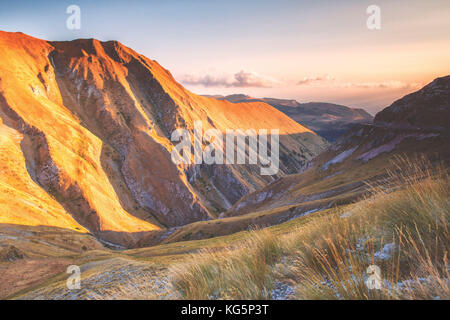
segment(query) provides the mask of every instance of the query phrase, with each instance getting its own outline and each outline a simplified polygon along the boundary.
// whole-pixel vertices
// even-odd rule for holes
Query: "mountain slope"
[[[328,146],[323,139],[265,103],[250,103],[234,104],[198,96],[189,92],[176,82],[168,71],[155,62],[114,41],[102,42],[92,39],[83,39],[66,42],[48,42],[17,33],[0,32],[0,113],[2,131],[15,138],[8,138],[5,143],[16,151],[8,156],[10,162],[23,164],[17,167],[7,166],[1,173],[2,179],[8,182],[13,174],[33,185],[31,193],[47,194],[46,203],[33,200],[30,206],[43,206],[46,212],[54,205],[53,220],[42,213],[39,217],[41,225],[55,225],[55,218],[64,227],[85,229],[103,239],[130,246],[145,232],[207,219],[230,207],[242,196],[287,173],[294,173]],[[201,120],[204,129],[215,128],[223,132],[227,129],[280,129],[280,170],[278,176],[260,176],[259,165],[175,165],[171,160],[171,152],[174,146],[170,139],[171,133],[178,128],[185,128],[192,132],[195,120]],[[2,215],[2,223],[33,224],[28,217]],[[12,212],[17,208],[13,201],[4,200],[1,207]]]
[[[87,231],[69,214],[68,214],[60,204],[37,185],[27,173],[26,164],[26,160],[21,148],[21,141],[24,141],[24,136],[15,130],[3,124],[0,119],[0,158],[1,162],[0,189],[0,202],[2,205],[2,212],[0,216],[0,224],[14,222],[22,224],[35,226],[48,223],[54,226],[74,230]]]
[[[157,229],[154,225],[136,218],[123,209],[99,161],[102,151],[102,141],[84,128],[74,114],[65,107],[56,81],[57,75],[47,56],[53,48],[49,43],[19,34],[2,33],[0,50],[2,58],[0,64],[1,87],[0,92],[0,109],[3,126],[22,138],[16,139],[16,146],[21,152],[15,153],[25,159],[26,168],[7,168],[23,180],[34,179],[36,190],[41,188],[63,207],[66,215],[70,214],[77,222],[92,232],[105,238],[112,238],[104,232],[122,233],[131,233],[126,235],[118,234],[113,238],[120,242],[127,243],[133,240],[132,233]],[[6,219],[5,223],[26,224],[29,218],[25,215],[11,219]],[[2,210],[18,210],[13,201],[5,201],[2,205]],[[42,216],[40,224],[54,226],[53,221]],[[2,170],[2,177],[9,182],[10,174]],[[30,206],[40,206],[41,202],[33,201]],[[9,161],[16,162],[13,154],[9,154]],[[44,212],[52,208],[42,205]],[[62,220],[58,215],[52,219]],[[32,193],[42,192],[38,190]]]
[[[377,114],[374,120],[375,124],[386,124],[392,126],[401,126],[415,128],[446,129],[448,130],[450,126],[449,122],[450,116],[450,75],[436,79],[417,92],[412,93],[393,103],[390,107],[383,110]]]
[[[372,122],[373,117],[363,109],[353,108],[335,104],[319,102],[300,103],[295,100],[280,99],[272,98],[253,98],[249,96],[241,94],[236,94],[225,96],[210,96],[216,99],[229,101],[234,103],[258,101],[264,102],[271,105],[299,123],[303,124],[329,141],[333,142],[341,135],[355,124],[366,123]]]
[[[437,79],[417,92],[403,97],[376,115],[374,124],[356,125],[342,136],[327,150],[313,160],[309,169],[299,174],[291,175],[270,184],[257,192],[246,195],[226,213],[227,217],[266,212],[276,216],[281,221],[340,204],[352,202],[367,192],[368,187],[367,182],[374,183],[378,180],[386,177],[386,170],[402,170],[393,164],[394,157],[406,157],[420,161],[422,154],[433,163],[442,162],[447,166],[450,160],[450,124],[439,119],[447,119],[450,111],[449,86],[450,76]]]

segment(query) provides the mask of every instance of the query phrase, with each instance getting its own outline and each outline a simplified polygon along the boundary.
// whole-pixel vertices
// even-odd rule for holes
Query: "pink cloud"
[[[251,87],[268,88],[276,86],[281,84],[281,82],[274,78],[256,73],[257,72],[250,72],[242,70],[232,75],[223,75],[219,76],[211,75],[204,75],[200,76],[190,75],[186,75],[182,76],[181,81],[183,84],[192,85],[201,85],[205,87],[241,87],[239,88],[247,87]]]

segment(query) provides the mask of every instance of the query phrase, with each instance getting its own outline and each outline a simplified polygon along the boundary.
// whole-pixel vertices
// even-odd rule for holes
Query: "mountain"
[[[366,194],[370,186],[386,178],[388,169],[393,172],[403,170],[394,164],[395,158],[408,158],[412,161],[421,161],[424,155],[432,164],[444,163],[447,168],[450,161],[450,123],[448,122],[450,109],[450,75],[435,80],[420,90],[396,101],[376,115],[373,124],[359,124],[350,129],[325,151],[311,161],[310,167],[302,173],[290,175],[270,184],[258,191],[245,196],[232,207],[223,217],[231,217],[244,216],[250,214],[271,216],[271,224],[279,223],[303,215],[335,206],[352,202]]]
[[[450,117],[450,76],[445,76],[434,80],[419,91],[410,94],[395,102],[389,107],[383,110],[377,114],[374,120],[375,124],[386,124],[392,126],[403,126],[407,128],[426,128],[438,130],[441,129],[449,129],[450,125],[449,121]]]
[[[2,210],[0,224],[35,226],[49,226],[90,233],[100,240],[131,247],[145,233],[213,218],[230,207],[243,196],[287,174],[297,172],[329,145],[325,140],[264,102],[234,103],[194,95],[176,82],[170,73],[155,61],[149,59],[116,41],[101,42],[94,39],[54,42],[37,39],[20,33],[0,32],[0,140],[2,163],[0,182]],[[276,175],[260,175],[260,165],[236,165],[174,164],[170,157],[175,144],[171,140],[171,132],[182,127],[192,134],[196,120],[202,121],[204,130],[213,128],[223,132],[227,129],[280,129],[280,169]]]
[[[335,104],[320,102],[299,103],[295,100],[268,98],[255,98],[242,94],[234,94],[226,96],[215,95],[210,97],[221,100],[226,100],[234,103],[259,101],[264,102],[273,106],[277,109],[284,113],[294,120],[306,126],[332,143],[341,135],[355,124],[366,123],[372,122],[373,117],[363,109],[353,108]]]

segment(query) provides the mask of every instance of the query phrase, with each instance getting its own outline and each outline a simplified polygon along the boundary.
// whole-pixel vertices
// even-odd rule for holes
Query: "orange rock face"
[[[280,129],[280,175],[298,171],[307,160],[316,155],[326,147],[326,143],[315,134],[265,103],[232,103],[198,96],[188,91],[175,81],[168,71],[155,62],[114,41],[104,42],[88,39],[65,42],[48,42],[17,33],[0,32],[0,141],[2,164],[0,177],[1,223],[12,223],[28,225],[49,225],[92,232],[99,238],[130,246],[145,232],[211,218],[228,208],[242,196],[276,178],[271,176],[260,176],[257,165],[175,165],[171,160],[171,151],[174,146],[170,139],[171,132],[179,127],[193,131],[194,121],[201,120],[205,129]]]

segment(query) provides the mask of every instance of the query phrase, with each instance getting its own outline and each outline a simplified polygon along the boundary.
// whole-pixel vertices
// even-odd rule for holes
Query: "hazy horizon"
[[[350,0],[343,2],[327,1],[247,1],[243,3],[236,1],[174,1],[166,2],[129,0],[125,4],[118,1],[54,1],[46,0],[36,6],[30,1],[0,4],[0,30],[21,32],[47,40],[70,40],[78,38],[96,38],[102,40],[117,40],[148,57],[157,61],[171,72],[177,81],[196,94],[245,94],[255,97],[294,99],[300,102],[316,101],[334,103],[364,109],[374,114],[402,96],[415,91],[435,78],[450,74],[450,3],[446,1],[376,1],[381,10],[381,30],[369,30],[366,25],[367,16],[366,9],[373,2]],[[66,29],[67,8],[71,3],[81,7],[81,30]]]

